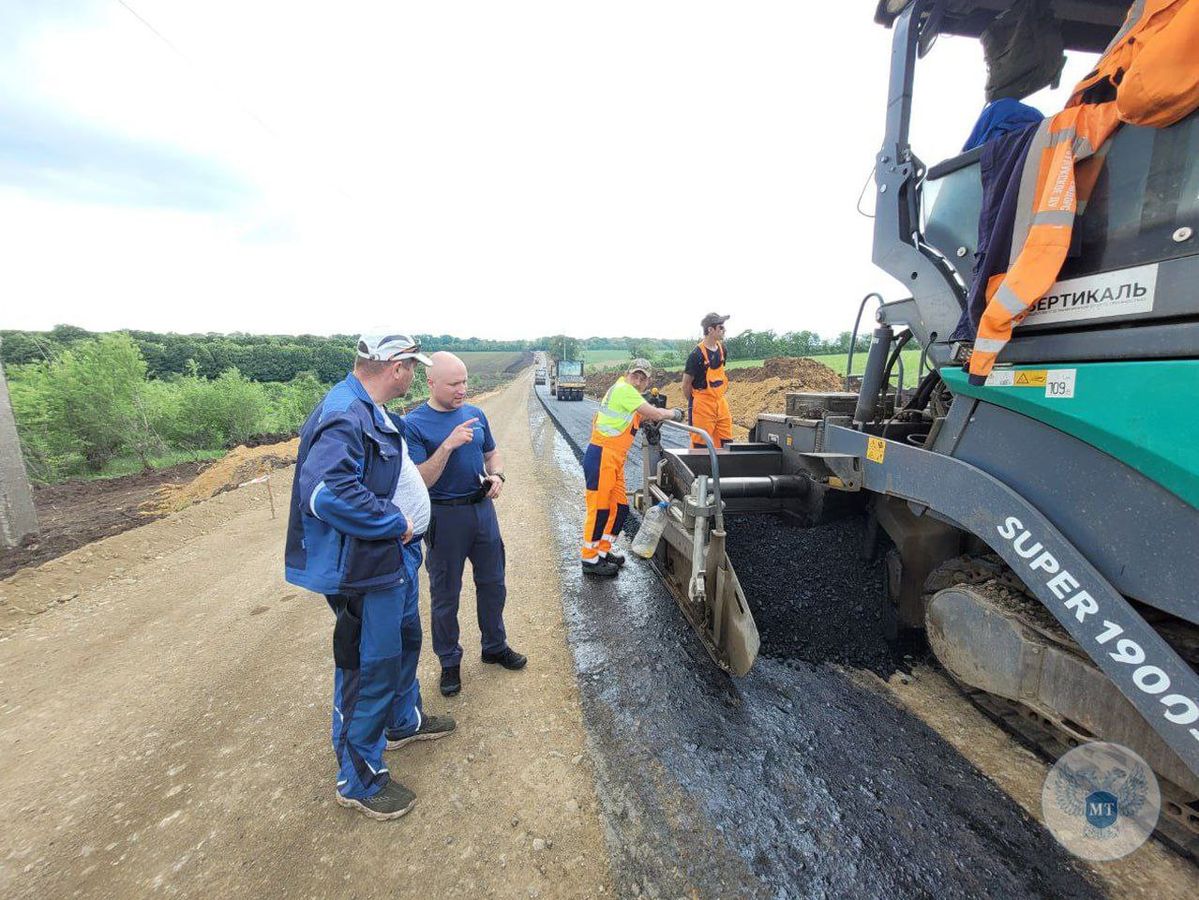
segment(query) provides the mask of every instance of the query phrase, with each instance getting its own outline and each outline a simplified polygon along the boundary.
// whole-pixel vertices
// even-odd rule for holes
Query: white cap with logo
[[[362,335],[357,341],[357,356],[364,359],[380,361],[397,361],[412,358],[426,366],[432,365],[432,360],[428,355],[421,353],[419,341],[406,334],[388,334],[386,335]]]

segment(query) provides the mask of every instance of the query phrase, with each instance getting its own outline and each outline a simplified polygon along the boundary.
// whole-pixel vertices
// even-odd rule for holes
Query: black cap
[[[725,323],[731,316],[725,315],[720,315],[714,312],[705,315],[701,321],[701,328],[706,331],[707,328]]]

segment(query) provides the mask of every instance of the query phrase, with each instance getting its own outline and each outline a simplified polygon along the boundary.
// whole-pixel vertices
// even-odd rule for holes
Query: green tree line
[[[190,374],[213,380],[231,368],[251,382],[288,382],[307,372],[325,384],[339,381],[352,364],[356,336],[338,335],[328,337],[231,334],[181,335],[139,331],[124,331],[145,360],[147,378],[162,379]],[[668,365],[681,363],[698,339],[655,339],[632,337],[574,337],[554,335],[519,341],[500,341],[444,335],[416,335],[427,350],[518,352],[546,348],[554,359],[574,357],[589,350],[618,350]],[[777,332],[746,330],[726,340],[730,351],[736,358],[757,359],[773,356],[802,356],[848,352],[851,333],[845,331],[830,341],[811,331]],[[9,366],[52,361],[78,344],[96,339],[99,335],[71,325],[60,325],[47,332],[0,331],[0,361]],[[867,349],[870,335],[859,336],[859,349]]]
[[[295,434],[329,386],[313,372],[300,372],[288,381],[254,381],[232,366],[213,378],[205,378],[194,364],[185,373],[150,379],[150,366],[134,337],[119,332],[75,341],[50,360],[5,367],[19,436],[30,476],[42,482],[106,473],[114,463],[132,459],[135,468],[148,468],[157,460],[175,461],[226,449],[260,434]],[[428,388],[418,378],[410,399],[420,399]]]
[[[341,379],[352,365],[356,335],[335,335],[330,337],[229,334],[182,335],[139,331],[122,331],[137,348],[145,362],[147,378],[158,379],[190,374],[213,380],[229,369],[237,369],[245,379],[255,382],[288,382],[305,372],[313,374],[320,382],[332,383]],[[81,343],[95,340],[99,335],[74,326],[60,325],[47,332],[0,330],[0,359],[7,367],[52,361]],[[547,337],[518,341],[500,341],[442,335],[415,335],[426,350],[518,352],[552,346],[560,338]],[[626,349],[639,338],[587,338],[573,341],[585,349]],[[660,349],[669,348],[671,341],[659,341]]]

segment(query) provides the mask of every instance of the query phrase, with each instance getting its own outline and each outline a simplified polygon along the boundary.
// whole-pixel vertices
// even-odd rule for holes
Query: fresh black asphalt
[[[819,541],[779,529],[769,516],[744,525],[731,555],[763,633],[763,653],[748,677],[732,679],[715,668],[664,587],[644,563],[633,558],[614,581],[582,578],[577,553],[584,504],[580,461],[595,405],[591,402],[561,402],[533,393],[528,404],[535,450],[553,485],[551,511],[561,551],[564,607],[620,896],[879,897],[1090,897],[1102,891],[1042,827],[928,726],[893,703],[883,689],[850,671],[856,661],[825,640],[803,640],[816,621],[831,616],[851,644],[856,621],[867,621],[880,592],[863,587],[871,576],[843,578],[842,571],[862,563],[837,561],[832,570],[796,556],[817,552]],[[843,556],[854,543],[853,529],[833,535],[835,551]],[[631,452],[629,486],[640,484],[639,454]],[[878,669],[878,658],[860,667]]]

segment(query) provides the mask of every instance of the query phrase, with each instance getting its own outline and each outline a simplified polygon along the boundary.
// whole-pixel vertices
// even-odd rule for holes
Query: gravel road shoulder
[[[271,521],[265,485],[242,488],[145,526],[87,546],[0,584],[0,896],[142,896],[151,893],[216,896],[595,896],[612,890],[571,659],[565,642],[556,550],[529,446],[526,376],[483,404],[506,453],[509,487],[498,505],[510,564],[508,623],[512,643],[531,657],[527,670],[513,674],[480,664],[474,616],[464,615],[464,693],[449,703],[436,692],[437,665],[426,642],[420,672],[428,709],[456,716],[460,731],[445,740],[414,745],[388,755],[393,773],[419,794],[417,808],[400,822],[376,823],[333,804],[335,765],[328,743],[331,686],[330,617],[322,599],[284,584],[281,571],[283,519]],[[287,496],[291,470],[279,470],[271,480],[276,500]],[[474,606],[469,586],[463,596],[464,611]],[[428,633],[426,589],[421,607]]]

